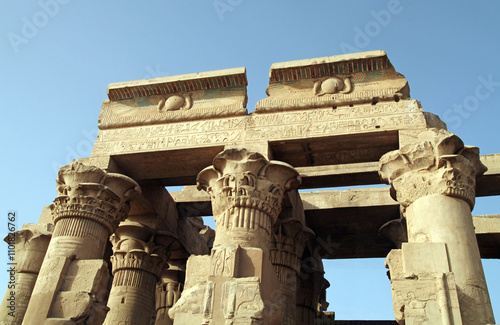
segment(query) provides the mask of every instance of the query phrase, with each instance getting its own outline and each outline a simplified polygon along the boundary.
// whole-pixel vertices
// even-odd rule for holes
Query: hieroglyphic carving
[[[225,70],[152,79],[110,84],[108,88],[108,94],[109,100],[104,101],[99,118],[99,128],[104,129],[117,128],[153,124],[160,124],[192,120],[201,120],[209,118],[243,115],[247,115],[246,104],[247,100],[246,89],[247,82],[245,68],[238,68]]]
[[[210,275],[216,276],[233,277],[235,276],[237,268],[237,256],[239,247],[234,245],[223,245],[212,249],[212,256],[210,270]]]
[[[221,145],[247,140],[278,139],[288,139],[353,133],[358,132],[370,132],[384,130],[396,130],[402,128],[424,128],[426,124],[425,116],[420,112],[389,115],[380,115],[372,117],[348,117],[341,118],[340,115],[352,115],[349,113],[331,114],[331,109],[322,111],[296,112],[289,112],[284,117],[276,114],[258,115],[247,120],[241,119],[233,119],[233,123],[216,124],[212,123],[198,123],[197,127],[184,124],[187,128],[183,128],[178,124],[176,128],[168,126],[154,127],[149,126],[115,130],[100,130],[99,138],[94,147],[92,155],[134,153],[132,152],[151,151],[173,148],[180,148],[209,146],[214,144]],[[209,131],[200,131],[207,128]]]
[[[394,306],[395,317],[399,324],[462,324],[459,307],[459,302],[455,283],[453,273],[419,273],[417,274],[398,274],[394,274],[391,278],[391,283]]]
[[[233,324],[231,323],[237,324],[254,319],[261,319],[263,315],[264,303],[261,298],[261,292],[258,278],[243,278],[241,279],[234,279],[230,281],[224,282],[222,289],[221,304],[224,316],[226,320],[226,324]]]
[[[202,304],[201,303],[202,308],[202,312],[204,321],[206,323],[212,318],[214,305],[215,286],[215,282],[211,281],[207,281]]]
[[[424,196],[434,194],[441,194],[459,198],[465,200],[473,209],[475,200],[475,192],[476,176],[486,172],[486,167],[479,161],[479,149],[475,147],[465,146],[457,136],[444,130],[430,129],[419,134],[419,142],[407,145],[398,150],[387,153],[380,160],[380,177],[391,185],[393,198],[406,208],[417,199]]]
[[[215,294],[215,282],[211,281],[207,281],[203,283],[198,284],[185,290],[178,301],[172,306],[168,312],[170,318],[173,319],[175,324],[184,324],[193,323],[207,324],[211,324],[213,313]]]
[[[409,97],[409,89],[407,81],[402,75],[397,73],[383,51],[372,51],[358,55],[349,55],[320,58],[309,60],[303,60],[273,64],[271,68],[269,85],[266,91],[269,97],[257,102],[256,112],[261,113],[286,110],[296,110],[315,109],[323,107],[360,103],[386,101]]]
[[[288,139],[343,134],[355,132],[368,132],[384,130],[394,130],[402,128],[422,128],[426,126],[426,120],[421,108],[415,100],[401,100],[397,103],[380,103],[376,105],[360,105],[352,108],[347,106],[334,109],[323,109],[304,111],[294,111],[285,113],[261,114],[223,119],[187,122],[153,126],[140,126],[128,128],[101,130],[92,152],[92,156],[114,153],[129,153],[143,151],[154,151],[164,149],[210,146],[215,144],[220,145],[248,140],[275,139]]]

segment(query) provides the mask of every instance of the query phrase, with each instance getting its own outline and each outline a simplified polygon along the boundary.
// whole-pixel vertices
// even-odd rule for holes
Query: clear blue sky
[[[0,227],[0,237],[7,233],[6,218],[8,210],[17,210],[19,229],[23,223],[36,222],[44,205],[50,204],[56,195],[55,182],[57,168],[75,158],[88,156],[97,131],[96,127],[102,101],[106,99],[106,88],[108,83],[245,66],[248,70],[248,110],[252,112],[257,101],[265,97],[271,63],[380,49],[385,50],[396,69],[409,79],[412,97],[421,101],[425,110],[437,114],[468,144],[480,147],[482,154],[500,153],[500,61],[500,1],[425,1],[421,0],[341,1],[186,0],[180,1],[87,1],[65,0],[17,1],[3,1],[0,16],[0,42],[1,56],[0,73],[2,156],[1,214],[5,215]],[[393,319],[390,289],[382,259],[367,261],[330,261],[326,263],[327,277],[331,283],[328,296],[330,309],[337,312],[337,319]],[[485,261],[486,275],[496,315],[500,318],[500,262]],[[473,214],[499,214],[500,198],[480,198]],[[6,265],[7,247],[0,248],[0,268]],[[489,84],[478,91],[478,85]]]

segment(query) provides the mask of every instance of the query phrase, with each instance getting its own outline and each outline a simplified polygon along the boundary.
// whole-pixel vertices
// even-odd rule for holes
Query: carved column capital
[[[475,201],[475,192],[476,176],[480,175],[486,171],[486,167],[479,161],[479,149],[475,147],[465,146],[459,137],[444,130],[428,129],[418,135],[418,142],[406,145],[399,150],[391,151],[380,158],[379,174],[384,181],[391,185],[391,194],[403,207],[407,207],[419,198],[429,195],[438,194],[459,198],[467,202],[473,209]]]
[[[204,169],[198,174],[197,181],[198,189],[207,191],[211,196],[214,217],[219,229],[230,230],[239,228],[251,231],[263,229],[270,237],[272,227],[281,211],[283,198],[285,192],[298,186],[301,181],[299,174],[293,167],[285,163],[277,161],[268,161],[263,155],[243,149],[227,149],[215,157],[213,165]]]
[[[55,226],[61,219],[70,218],[82,218],[91,220],[104,226],[109,232],[108,236],[112,234],[120,222],[126,218],[130,207],[128,202],[140,196],[141,192],[139,185],[132,179],[124,175],[113,173],[108,173],[101,169],[93,166],[88,166],[78,162],[73,163],[60,168],[57,180],[57,188],[58,196],[51,207]]]
[[[314,232],[310,229],[304,226],[298,220],[286,220],[288,221],[278,222],[273,229],[273,235],[271,236],[270,253],[270,259],[275,269],[282,284],[286,284],[289,277],[286,273],[293,272],[293,276],[299,276],[302,262],[302,257],[306,242],[314,236]]]
[[[145,272],[153,275],[157,282],[165,265],[168,257],[166,248],[153,242],[153,236],[154,232],[151,228],[135,223],[129,223],[127,222],[119,227],[110,239],[113,245],[113,256],[111,256],[111,260],[113,267],[112,275],[115,276],[113,286],[130,285],[130,284],[121,283],[124,279],[120,271],[136,271]]]
[[[104,323],[105,325],[112,324],[131,324],[144,325],[149,324],[154,312],[155,301],[154,296],[155,287],[166,264],[168,258],[166,248],[154,242],[154,230],[140,223],[127,220],[120,225],[110,239],[113,245],[113,256],[111,256],[113,281],[108,302],[109,312]]]

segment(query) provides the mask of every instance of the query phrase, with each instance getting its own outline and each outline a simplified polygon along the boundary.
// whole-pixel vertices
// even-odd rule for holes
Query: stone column
[[[324,270],[322,260],[310,254],[304,261],[305,261],[302,266],[297,285],[296,304],[296,324],[307,325],[314,325],[318,317],[322,317],[324,311],[328,308],[328,304],[326,301],[326,290],[330,285],[328,281],[324,278]]]
[[[404,146],[399,150],[387,153],[380,160],[380,176],[391,185],[391,194],[400,203],[407,220],[408,242],[402,244],[402,272],[424,272],[437,274],[432,276],[432,290],[443,290],[455,279],[462,324],[487,324],[494,323],[493,315],[471,216],[471,212],[475,201],[475,186],[476,176],[482,174],[486,169],[479,160],[479,148],[465,146],[457,136],[444,130],[429,129],[419,134],[419,142]],[[430,306],[435,303],[440,306],[440,318],[444,324],[454,319],[453,293],[455,288],[451,286],[442,300],[429,296],[417,297],[413,291],[408,292],[408,298],[399,298],[407,308],[408,311],[424,308],[417,313],[431,314]],[[391,270],[391,280],[395,281],[396,274]],[[392,257],[398,254],[393,252]]]
[[[6,236],[5,241],[10,245],[15,246],[15,270],[14,281],[9,282],[5,296],[0,307],[0,324],[5,325],[21,325],[39,272],[52,234],[53,224],[24,224],[22,229],[14,233],[14,236]]]
[[[227,149],[215,157],[213,165],[200,172],[197,178],[198,188],[207,191],[211,196],[213,214],[216,222],[216,234],[211,257],[193,256],[188,259],[185,289],[181,298],[170,310],[169,314],[174,320],[174,324],[257,324],[281,324],[282,312],[277,301],[281,296],[279,281],[269,258],[271,232],[281,210],[285,192],[300,185],[300,176],[289,164],[267,160],[263,155],[242,149]],[[192,312],[195,305],[200,307],[198,312]]]
[[[156,318],[155,325],[173,325],[173,320],[169,317],[168,312],[173,305],[179,300],[184,285],[185,273],[185,261],[179,265],[169,262],[169,267],[163,271],[160,282],[157,283],[156,288]],[[179,262],[178,260],[173,262]]]
[[[39,274],[23,323],[27,325],[43,323],[49,317],[52,323],[62,322],[68,324],[86,319],[86,324],[101,324],[107,309],[104,304],[108,275],[106,263],[102,260],[108,238],[114,231],[120,222],[126,218],[130,207],[128,202],[140,196],[140,189],[135,181],[124,175],[108,173],[96,167],[84,165],[78,162],[61,167],[58,174],[57,185],[58,196],[51,207],[54,223],[54,232]],[[76,277],[77,273],[87,275],[84,277]]]
[[[284,309],[282,325],[296,324],[296,309],[297,279],[301,269],[302,257],[306,241],[310,239],[315,234],[310,229],[306,227],[298,220],[280,220],[273,228],[273,234],[271,240],[270,258],[280,281],[280,288],[283,295],[283,311]]]
[[[165,248],[154,243],[153,239],[154,233],[153,229],[136,222],[123,222],[111,238],[113,245],[113,255],[111,259],[113,267],[113,282],[108,301],[108,306],[110,310],[107,315],[104,324],[109,325],[119,324],[128,325],[151,325],[155,308],[155,287],[166,262]]]

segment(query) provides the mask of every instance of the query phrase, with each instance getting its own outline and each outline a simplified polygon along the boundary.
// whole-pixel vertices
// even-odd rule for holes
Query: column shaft
[[[65,322],[77,319],[90,324],[102,324],[107,309],[103,303],[106,296],[107,283],[109,276],[103,256],[108,237],[112,234],[120,222],[126,218],[130,207],[129,202],[140,195],[140,188],[135,181],[124,175],[108,173],[96,167],[84,165],[78,161],[60,168],[57,183],[58,196],[51,207],[54,223],[54,233],[41,267],[23,323],[25,325],[38,325],[49,319]],[[86,275],[85,279],[76,277],[77,273]]]
[[[475,203],[476,176],[485,172],[486,167],[479,161],[479,148],[465,146],[457,136],[444,130],[429,129],[418,134],[418,141],[386,154],[380,160],[380,176],[391,185],[391,194],[401,204],[403,212],[407,220],[408,243],[403,243],[401,250],[394,250],[388,255],[387,263],[391,269],[391,280],[396,318],[401,322],[419,322],[425,318],[432,322],[448,318],[466,325],[495,323],[474,230],[471,213]],[[415,286],[425,287],[426,290],[416,291]],[[439,313],[432,312],[433,308],[439,309]]]

